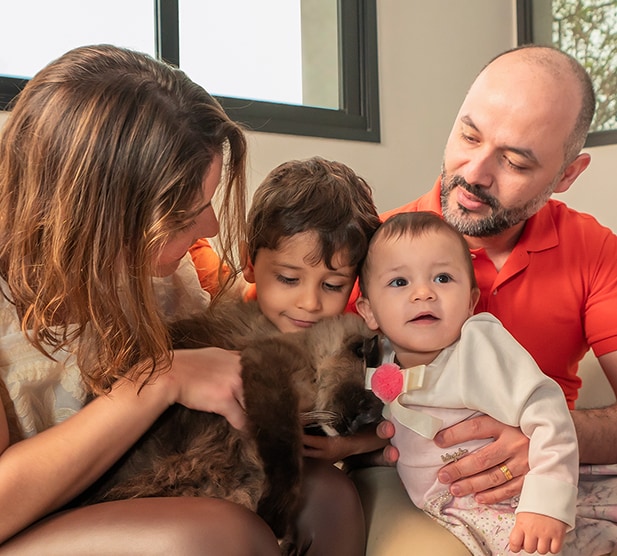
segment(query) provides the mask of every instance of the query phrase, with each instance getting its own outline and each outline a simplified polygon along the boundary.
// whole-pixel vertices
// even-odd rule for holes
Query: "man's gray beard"
[[[526,220],[538,211],[549,199],[553,191],[553,184],[539,195],[527,202],[524,206],[507,209],[503,208],[497,199],[485,192],[482,188],[468,184],[459,176],[454,176],[447,182],[445,173],[442,171],[441,188],[441,206],[444,219],[463,234],[472,237],[487,237],[497,235],[521,222]],[[452,209],[448,205],[448,198],[452,190],[457,186],[462,187],[490,207],[491,212],[488,216],[472,218],[468,216],[471,212],[457,203]]]

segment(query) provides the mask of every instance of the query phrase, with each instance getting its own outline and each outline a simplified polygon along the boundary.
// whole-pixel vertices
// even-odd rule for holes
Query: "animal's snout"
[[[341,409],[340,413],[341,419],[332,425],[339,435],[344,436],[352,435],[365,425],[380,421],[382,417],[383,404],[372,392],[356,386],[350,388],[343,388],[339,393],[339,398],[336,403]]]

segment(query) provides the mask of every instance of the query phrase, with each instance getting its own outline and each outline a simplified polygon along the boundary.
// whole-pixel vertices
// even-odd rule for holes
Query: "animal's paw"
[[[402,391],[404,382],[404,377],[399,366],[393,363],[385,363],[378,367],[371,378],[371,388],[375,395],[385,403],[389,403],[395,400]]]

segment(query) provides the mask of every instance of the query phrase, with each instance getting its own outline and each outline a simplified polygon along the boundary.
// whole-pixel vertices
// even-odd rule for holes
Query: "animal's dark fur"
[[[203,317],[177,323],[171,328],[175,347],[194,348],[210,346],[241,350],[245,404],[249,429],[239,433],[220,415],[194,411],[177,404],[166,411],[118,464],[87,493],[88,502],[135,497],[162,496],[200,496],[224,498],[257,511],[268,523],[278,537],[293,545],[295,519],[301,505],[302,427],[309,422],[318,424],[330,435],[347,435],[356,432],[362,425],[379,420],[382,406],[372,392],[365,390],[365,367],[376,365],[378,358],[378,344],[374,335],[357,315],[350,314],[323,320],[305,331],[281,335],[260,313],[255,303],[221,303],[208,310]]]

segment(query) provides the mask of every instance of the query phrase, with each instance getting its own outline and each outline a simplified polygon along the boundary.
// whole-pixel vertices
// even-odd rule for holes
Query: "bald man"
[[[482,295],[475,312],[488,311],[495,315],[536,360],[542,370],[560,384],[570,406],[577,433],[582,464],[617,464],[617,405],[596,410],[573,410],[581,380],[577,375],[579,362],[590,347],[594,351],[613,389],[617,391],[617,236],[589,216],[576,212],[550,196],[567,190],[590,163],[590,154],[581,153],[595,109],[595,97],[589,75],[576,60],[554,48],[531,45],[507,51],[493,59],[477,76],[461,106],[445,148],[441,175],[429,193],[382,216],[405,211],[430,210],[439,214],[465,235],[474,260],[474,268]],[[443,466],[439,478],[456,497],[475,492],[479,503],[498,503],[519,494],[527,470],[528,439],[520,431],[485,416],[469,420],[438,433],[434,441],[448,454],[459,443],[470,439],[494,438],[485,448]],[[385,482],[397,491],[390,468],[357,472],[356,480],[365,501],[370,497],[377,504]],[[617,542],[616,525],[609,523],[601,545],[585,554],[609,553]],[[410,525],[406,546],[417,546],[418,528]],[[369,522],[369,556],[375,548],[376,525]],[[391,437],[394,428],[387,422],[380,425],[380,436]],[[379,523],[381,540],[390,536],[386,522]],[[434,538],[427,542],[427,554],[435,550]],[[396,448],[385,451],[395,460]],[[387,516],[380,509],[372,514]],[[416,548],[414,555],[425,553]]]

